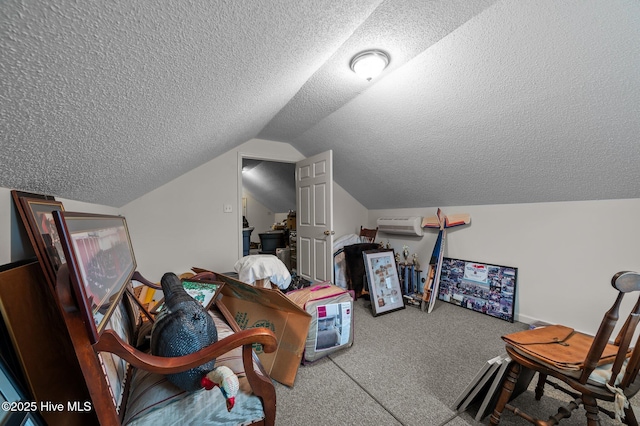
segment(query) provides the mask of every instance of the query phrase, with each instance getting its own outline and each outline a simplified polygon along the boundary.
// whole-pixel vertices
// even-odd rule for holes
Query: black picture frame
[[[513,267],[444,257],[442,262],[438,295],[438,299],[450,303],[510,322],[514,322],[517,280],[517,268]]]
[[[374,250],[367,250],[363,252],[364,263],[370,295],[373,317],[386,313],[405,308],[403,297],[398,274],[398,270],[393,249],[376,249]]]
[[[92,344],[97,342],[113,311],[119,302],[137,267],[125,218],[121,216],[101,215],[85,213],[54,211],[53,216],[67,261],[71,283]]]

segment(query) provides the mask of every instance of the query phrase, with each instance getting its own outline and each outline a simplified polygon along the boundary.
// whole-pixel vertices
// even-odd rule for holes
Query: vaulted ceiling
[[[243,190],[247,192],[261,204],[274,213],[286,213],[296,208],[295,169],[295,164],[291,163],[267,161],[248,159],[243,159],[242,176],[242,180]]]
[[[90,2],[3,0],[0,4],[0,187],[15,188],[119,207],[252,138],[286,141],[305,155],[334,150],[334,180],[369,209],[629,198],[640,198],[640,2],[634,0],[330,0],[218,1],[210,0],[135,2],[124,0]],[[382,75],[368,83],[349,70],[349,59],[367,47],[387,51],[392,61]]]

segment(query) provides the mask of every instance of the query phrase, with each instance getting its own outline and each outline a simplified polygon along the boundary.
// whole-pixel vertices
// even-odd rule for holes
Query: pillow
[[[236,405],[231,412],[227,412],[224,398],[219,390],[187,392],[169,383],[165,376],[135,369],[132,379],[125,417],[123,424],[139,425],[156,424],[170,424],[165,422],[170,417],[184,415],[192,421],[195,410],[207,417],[213,417],[210,424],[224,424],[231,420],[237,423],[242,423],[248,419],[257,420],[264,416],[260,399],[253,394],[245,374],[242,359],[242,348],[238,347],[216,358],[215,367],[224,365],[230,368],[239,377],[240,389],[236,398]],[[210,310],[209,313],[215,322],[220,340],[232,334],[232,330],[219,312]],[[259,366],[254,362],[253,368],[259,373]],[[172,405],[171,409],[166,411],[161,408]],[[199,419],[205,421],[205,416]]]
[[[605,386],[605,384],[609,382],[612,372],[613,363],[609,363],[596,367],[591,374],[587,380],[591,383],[600,386]],[[626,367],[630,358],[627,357],[624,362],[618,375],[615,381],[615,387],[621,382],[624,375],[626,371]]]

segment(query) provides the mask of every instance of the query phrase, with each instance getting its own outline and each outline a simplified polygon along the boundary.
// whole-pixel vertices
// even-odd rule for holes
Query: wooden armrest
[[[196,280],[200,279],[217,281],[217,274],[212,271],[196,267],[192,267],[191,269],[195,275],[190,278]]]
[[[200,350],[191,354],[178,357],[163,357],[151,355],[138,350],[122,340],[113,330],[106,330],[102,335],[97,343],[92,346],[97,351],[113,353],[128,362],[134,367],[160,374],[172,374],[182,372],[203,364],[216,358],[237,347],[246,346],[250,348],[253,343],[258,343],[262,345],[265,352],[270,353],[275,351],[277,347],[275,334],[267,328],[253,328],[238,332]]]
[[[247,378],[252,389],[263,401],[265,417],[265,425],[275,425],[276,410],[275,408],[276,402],[276,393],[269,375],[265,370],[251,346],[243,346],[242,351],[242,356],[243,364]],[[242,330],[235,320],[233,316],[222,300],[219,299],[215,301],[215,305],[221,313],[234,332],[237,333]],[[254,360],[261,373],[260,375],[254,370],[253,365]]]
[[[139,282],[151,288],[158,290],[162,290],[161,286],[150,281],[145,278],[137,271],[136,270],[133,274],[131,279]]]

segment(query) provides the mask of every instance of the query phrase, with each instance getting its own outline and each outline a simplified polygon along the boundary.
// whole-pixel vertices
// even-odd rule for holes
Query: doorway
[[[296,210],[295,169],[295,163],[246,157],[242,156],[241,161],[241,222],[243,238],[242,247],[243,255],[260,253],[264,250],[273,251],[276,247],[271,245],[277,244],[279,248],[282,244],[280,237],[288,247],[291,236],[291,228],[286,222],[290,212]],[[295,264],[291,265],[291,256],[284,253],[281,259],[290,270],[297,268]]]

